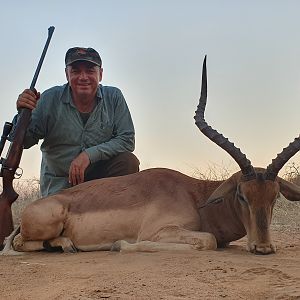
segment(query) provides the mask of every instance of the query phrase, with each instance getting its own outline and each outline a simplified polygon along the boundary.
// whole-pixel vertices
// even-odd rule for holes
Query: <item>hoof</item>
[[[58,237],[48,241],[44,241],[43,245],[45,249],[49,251],[51,249],[55,251],[59,250],[60,252],[61,250],[65,253],[76,253],[77,251],[77,249],[73,243],[72,240],[67,237],[63,237],[62,236]]]
[[[130,244],[124,240],[119,240],[115,242],[112,245],[110,250],[112,251],[116,251],[121,252],[123,250],[127,250],[127,249]]]
[[[66,253],[77,253],[77,249],[76,248],[73,244],[65,247],[63,247],[63,252]]]
[[[265,255],[272,254],[276,253],[276,246],[272,244],[268,245],[260,245],[258,246],[254,244],[249,244],[251,245],[247,245],[247,249],[248,251],[257,255]]]
[[[111,247],[110,251],[114,251],[119,252],[121,251],[121,243],[122,241],[120,240],[115,242],[114,242]]]

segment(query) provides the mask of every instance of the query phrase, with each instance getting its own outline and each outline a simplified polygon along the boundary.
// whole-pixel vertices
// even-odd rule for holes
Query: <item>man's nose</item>
[[[86,79],[87,77],[86,71],[85,73],[84,71],[79,74],[79,79]]]

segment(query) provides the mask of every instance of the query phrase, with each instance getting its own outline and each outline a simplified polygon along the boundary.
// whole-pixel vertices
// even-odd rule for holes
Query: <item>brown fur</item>
[[[166,250],[166,243],[170,245],[170,249],[183,249],[178,244],[188,244],[194,249],[214,249],[218,246],[223,247],[247,234],[248,238],[248,249],[253,252],[265,254],[275,252],[275,246],[271,243],[270,232],[270,225],[273,207],[281,187],[286,197],[292,194],[294,198],[299,199],[300,195],[299,190],[280,178],[276,181],[267,181],[260,177],[254,180],[243,182],[239,171],[225,181],[198,180],[173,170],[157,168],[144,171],[126,176],[96,180],[79,185],[52,196],[38,200],[26,207],[22,215],[20,235],[15,238],[14,248],[19,251],[31,251],[43,248],[40,241],[47,241],[53,247],[61,246],[64,251],[71,252],[77,249],[84,251],[120,249],[121,245],[127,247],[128,243],[117,241],[124,240],[135,245],[128,248],[140,251]],[[221,197],[221,203],[213,204],[208,202]],[[30,247],[25,246],[30,240]],[[155,243],[150,247],[151,242]]]

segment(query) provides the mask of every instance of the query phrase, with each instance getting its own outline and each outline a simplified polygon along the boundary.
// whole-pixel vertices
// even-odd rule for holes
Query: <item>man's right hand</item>
[[[29,89],[25,89],[19,96],[16,103],[17,107],[18,110],[22,108],[27,108],[31,110],[35,109],[35,108],[40,97],[40,93],[35,90],[33,91]]]

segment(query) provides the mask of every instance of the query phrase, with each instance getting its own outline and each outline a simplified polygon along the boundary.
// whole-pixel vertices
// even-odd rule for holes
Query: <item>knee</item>
[[[56,237],[60,235],[63,230],[65,221],[67,217],[68,212],[67,208],[50,198],[49,199],[41,200],[36,201],[28,205],[24,210],[22,214],[21,223],[21,231],[22,237],[26,240],[48,240]]]
[[[138,159],[133,153],[129,152],[123,152],[125,153],[120,153],[117,158],[118,161],[121,166],[122,164],[122,167],[124,171],[124,173],[129,174],[139,172],[139,167],[140,163]]]
[[[210,233],[207,233],[207,235],[204,240],[205,248],[205,249],[210,250],[216,250],[217,248],[217,241],[214,235]]]
[[[100,161],[93,164],[89,166],[89,168],[86,172],[85,177],[85,181],[102,178],[111,177],[121,176],[139,172],[139,161],[133,153],[129,152],[120,153],[109,160],[105,161]]]
[[[14,237],[12,244],[13,249],[16,251],[23,251],[24,245],[24,241],[20,233],[18,235]]]

